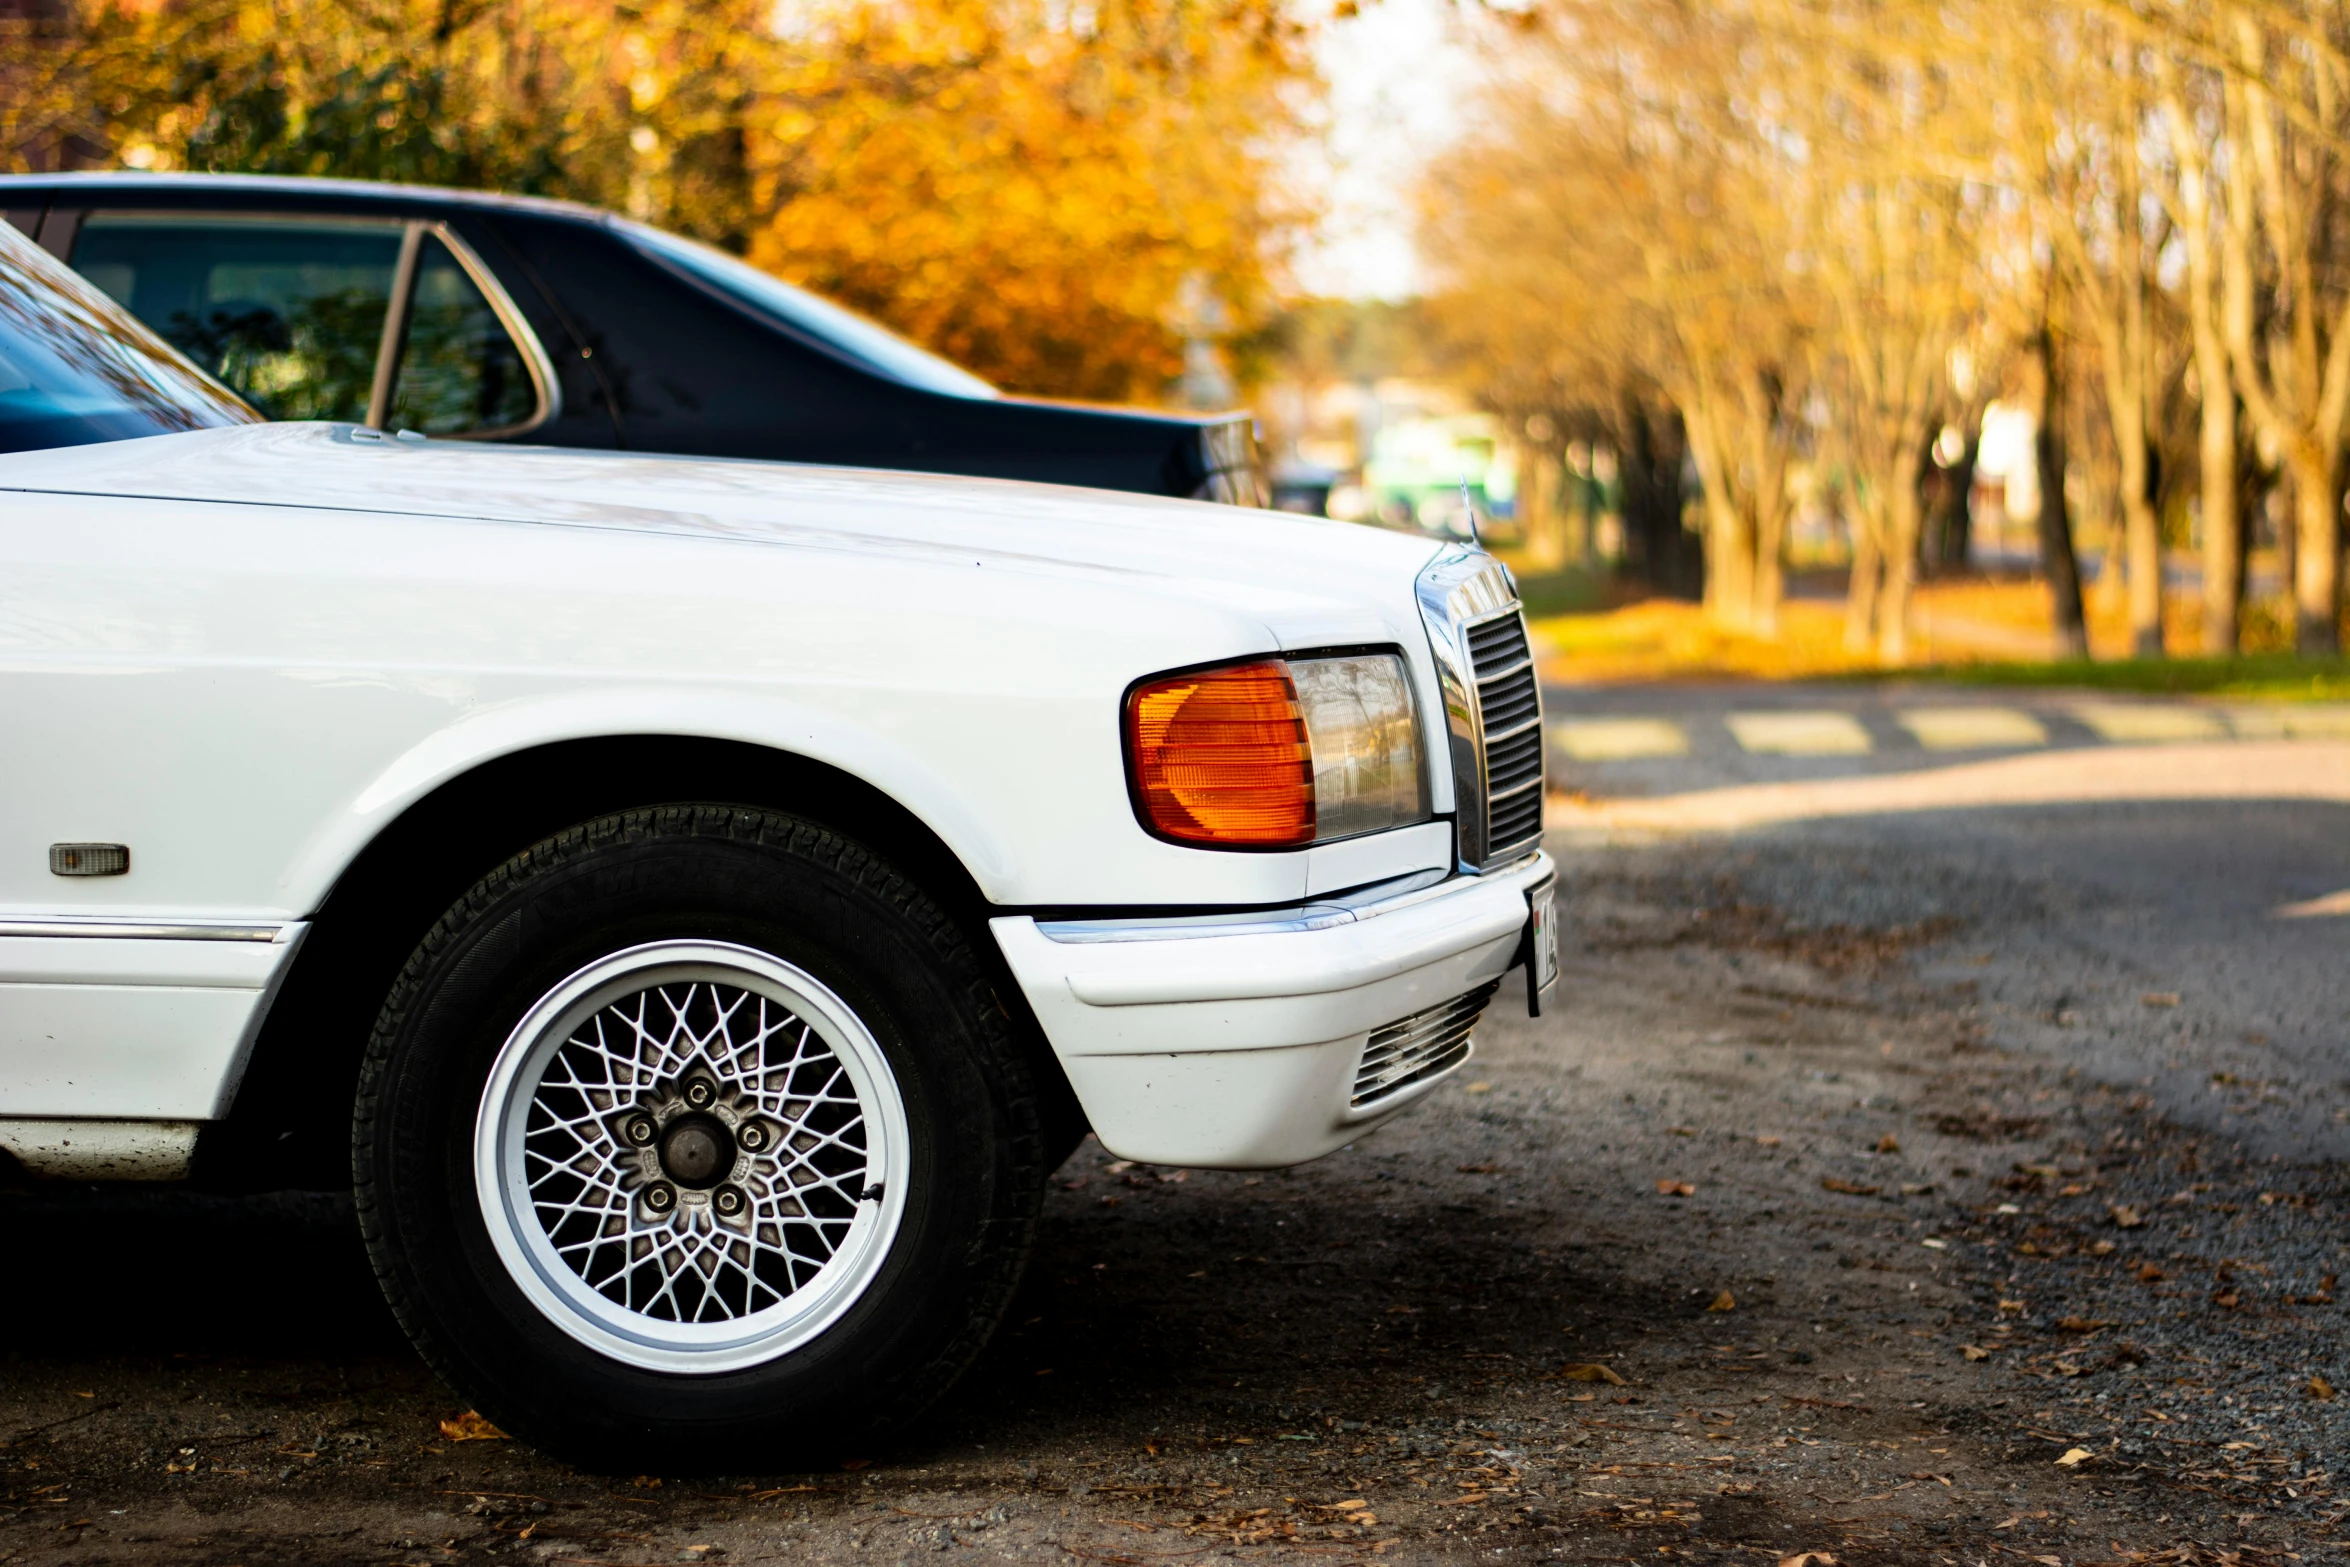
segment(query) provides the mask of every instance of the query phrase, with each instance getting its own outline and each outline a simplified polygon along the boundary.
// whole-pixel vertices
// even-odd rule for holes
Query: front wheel
[[[1018,1280],[1047,1174],[1034,1092],[994,996],[958,927],[868,851],[811,824],[741,807],[691,806],[627,813],[557,835],[492,872],[441,920],[408,963],[372,1038],[354,1128],[360,1218],[393,1308],[434,1367],[493,1421],[564,1456],[604,1469],[737,1470],[837,1459],[874,1442],[936,1397],[978,1351]]]

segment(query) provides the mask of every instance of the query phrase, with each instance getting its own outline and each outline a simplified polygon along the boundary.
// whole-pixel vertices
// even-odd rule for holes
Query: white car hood
[[[1053,574],[1149,578],[1284,627],[1371,609],[1390,616],[1409,602],[1411,579],[1439,547],[1425,538],[1275,512],[1015,481],[788,464],[382,438],[346,425],[281,422],[0,456],[0,490],[270,505],[564,525],[958,561]]]

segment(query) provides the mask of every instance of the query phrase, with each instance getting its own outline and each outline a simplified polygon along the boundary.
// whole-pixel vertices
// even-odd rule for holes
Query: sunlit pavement
[[[2214,701],[1944,686],[1891,687],[1820,683],[1546,686],[1544,697],[1554,788],[1604,798],[1677,793],[1726,785],[1917,771],[2018,753],[2089,748],[2253,741],[2350,741],[2350,704]]]

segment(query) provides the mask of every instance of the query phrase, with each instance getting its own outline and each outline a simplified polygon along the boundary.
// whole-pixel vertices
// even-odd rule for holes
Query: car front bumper
[[[1357,1075],[1372,1033],[1442,1007],[1501,977],[1520,959],[1531,895],[1553,879],[1556,867],[1540,852],[1509,866],[1368,902],[1327,901],[1289,910],[1195,919],[1040,922],[1024,915],[991,920],[997,941],[1104,1147],[1136,1161],[1194,1167],[1267,1168],[1318,1158],[1379,1126],[1420,1098],[1468,1059],[1357,1102]]]

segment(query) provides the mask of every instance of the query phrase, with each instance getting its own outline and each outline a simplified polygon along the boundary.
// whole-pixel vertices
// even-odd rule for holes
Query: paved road
[[[318,1563],[995,1562],[1090,1564],[1765,1562],[1826,1552],[1842,1567],[2017,1561],[2265,1566],[2350,1560],[2350,1366],[2338,1280],[2350,1271],[2350,1179],[2341,1160],[2350,916],[2274,917],[2277,905],[2350,888],[2350,804],[2139,802],[1833,816],[1726,833],[1562,828],[1566,995],[1538,1021],[1509,986],[1478,1032],[1478,1059],[1408,1118],[1311,1167],[1263,1174],[1135,1168],[1088,1144],[1053,1183],[1028,1281],[989,1350],[950,1400],[900,1443],[818,1474],[606,1477],[572,1472],[510,1442],[443,1439],[461,1406],[400,1343],[335,1200],[25,1189],[0,1199],[0,1564],[311,1567]],[[1610,713],[1681,725],[1685,755],[1575,764],[1587,792],[1638,782],[1651,798],[1904,766],[1918,780],[2001,756],[1907,747],[1894,693],[1609,691]],[[1854,715],[1871,748],[1823,756],[1748,750],[1727,716],[1768,709]],[[2047,752],[2120,754],[2046,716]],[[2340,745],[2323,737],[2185,741],[2204,746]]]
[[[1848,898],[1880,923],[1945,922],[1954,931],[1923,972],[1973,984],[2031,1048],[2111,1082],[2147,1091],[2179,1122],[2246,1138],[2257,1152],[2299,1158],[2350,1158],[2350,747],[2350,706],[2113,699],[2079,694],[1833,686],[1683,686],[1547,689],[1555,780],[1598,803],[1631,798],[1655,820],[1764,799],[1782,819],[1760,835],[1811,867],[1837,866],[1843,888],[1780,888],[1797,907]],[[1947,808],[1846,816],[1838,779],[1905,775],[1903,792]],[[2055,801],[2016,807],[1980,803],[2002,760],[2059,781]],[[2189,774],[2221,799],[2116,799],[2116,783],[2163,786]],[[1720,854],[1752,859],[1756,835],[1725,838]],[[2335,799],[2260,798],[2317,787]]]

